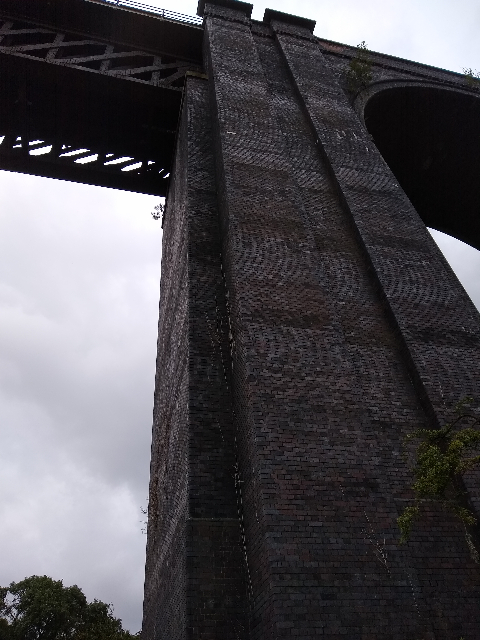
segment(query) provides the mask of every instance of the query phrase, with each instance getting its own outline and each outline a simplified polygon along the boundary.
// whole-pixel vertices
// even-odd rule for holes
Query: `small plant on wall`
[[[415,462],[413,468],[415,479],[412,488],[415,494],[414,504],[407,507],[397,520],[401,533],[401,543],[407,542],[414,522],[423,508],[432,501],[438,502],[456,515],[465,527],[465,536],[472,557],[478,564],[480,560],[479,555],[468,528],[478,523],[476,518],[466,503],[466,496],[463,488],[462,477],[467,471],[480,464],[480,432],[477,428],[480,424],[480,417],[469,410],[473,398],[465,398],[458,403],[454,410],[455,418],[440,429],[419,429],[407,436],[406,441],[419,441],[415,454]]]
[[[480,89],[480,72],[472,69],[473,68],[464,68],[463,70],[466,82],[470,87]]]
[[[346,83],[347,89],[350,93],[354,94],[367,86],[371,82],[372,76],[372,63],[370,59],[367,46],[364,40],[357,47],[357,54],[351,59],[346,74]]]
[[[155,205],[153,210],[151,213],[152,218],[155,220],[162,219],[163,217],[165,207],[164,203],[160,202],[156,205]]]

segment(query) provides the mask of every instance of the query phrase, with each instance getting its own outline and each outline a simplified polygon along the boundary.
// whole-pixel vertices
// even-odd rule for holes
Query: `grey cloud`
[[[114,602],[116,613],[135,631],[140,626],[145,539],[140,530],[140,505],[146,502],[154,375],[161,247],[161,225],[150,218],[155,198],[0,172],[0,368],[1,458],[0,545],[2,552],[1,585],[34,573],[45,573],[83,587],[88,596]]]

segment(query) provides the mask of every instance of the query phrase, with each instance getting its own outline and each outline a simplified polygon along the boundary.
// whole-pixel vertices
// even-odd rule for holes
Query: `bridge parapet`
[[[201,17],[183,14],[173,11],[130,0],[84,0],[87,2],[91,2],[108,5],[115,8],[127,9],[133,11],[150,14],[155,17],[159,17],[169,21],[185,23],[200,26],[204,25]]]

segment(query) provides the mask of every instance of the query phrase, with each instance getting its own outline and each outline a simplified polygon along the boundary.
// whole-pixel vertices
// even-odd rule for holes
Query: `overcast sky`
[[[157,200],[147,196],[15,174],[0,171],[0,586],[33,574],[45,574],[83,588],[88,598],[111,602],[127,628],[137,632],[141,623],[145,540],[140,523],[147,496],[161,251],[161,227],[149,214]],[[395,0],[324,0],[288,2],[256,2],[253,17],[261,20],[265,6],[317,20],[316,35],[354,45],[364,40],[371,49],[460,72],[464,66],[480,69],[480,3],[467,0]],[[435,237],[476,304],[480,307],[480,253],[437,232]],[[149,4],[193,15],[197,4],[186,0],[153,2]]]

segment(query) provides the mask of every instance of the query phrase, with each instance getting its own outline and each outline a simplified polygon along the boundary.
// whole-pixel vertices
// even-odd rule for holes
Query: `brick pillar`
[[[147,640],[244,640],[247,636],[245,563],[235,482],[237,465],[231,406],[231,364],[216,196],[207,80],[189,76],[185,91],[173,175],[164,218],[161,294],[152,450],[143,635]]]
[[[480,621],[478,603],[478,568],[473,564],[460,526],[449,515],[433,507],[408,546],[399,547],[396,519],[410,497],[411,476],[401,456],[404,435],[414,429],[431,424],[432,414],[441,412],[440,375],[456,357],[478,357],[478,317],[370,140],[324,62],[308,21],[269,12],[270,25],[250,22],[251,4],[219,0],[202,6],[205,18],[205,59],[209,76],[218,199],[222,233],[222,257],[227,289],[233,361],[234,418],[238,443],[241,499],[246,533],[252,640],[322,637],[349,640],[474,637]],[[451,363],[454,369],[449,381],[448,402],[473,389],[477,365]],[[461,320],[447,318],[450,301],[460,307]],[[448,326],[452,341],[443,349],[441,327]],[[447,312],[437,324],[439,309]]]
[[[452,409],[462,398],[473,397],[478,407],[480,390],[480,315],[372,141],[367,131],[325,62],[320,48],[304,25],[287,24],[288,16],[267,9],[265,18],[271,25],[284,60],[329,172],[345,211],[349,214],[365,258],[404,350],[405,358],[419,397],[434,427],[442,426],[452,419]],[[474,469],[464,476],[470,504],[480,517],[480,472]]]
[[[381,156],[325,61],[320,47],[307,29],[281,22],[281,14],[267,11],[267,18],[273,28],[279,46],[317,140],[319,151],[324,157],[345,208],[353,220],[359,240],[378,281],[379,286],[407,350],[425,402],[441,422],[450,416],[449,412],[460,398],[478,394],[480,374],[480,328],[479,313],[454,275],[416,212]]]

